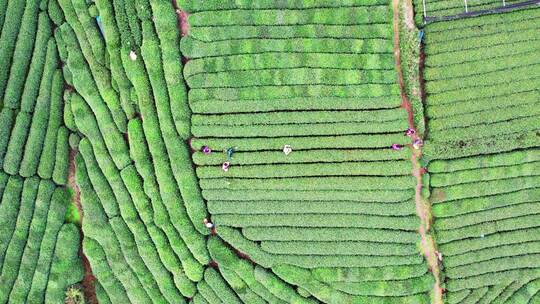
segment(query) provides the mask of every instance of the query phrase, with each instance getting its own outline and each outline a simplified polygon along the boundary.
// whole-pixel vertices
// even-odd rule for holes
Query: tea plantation
[[[0,303],[81,303],[306,304],[540,303],[540,9],[533,1],[379,0],[0,0]]]

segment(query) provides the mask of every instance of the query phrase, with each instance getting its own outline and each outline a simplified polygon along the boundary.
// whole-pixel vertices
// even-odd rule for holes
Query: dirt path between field
[[[411,160],[413,167],[412,173],[417,182],[415,192],[416,213],[419,217],[421,222],[418,230],[421,237],[421,250],[428,264],[430,270],[434,276],[435,282],[433,288],[433,304],[442,304],[443,292],[441,288],[439,261],[438,253],[436,250],[436,246],[432,237],[429,233],[431,217],[431,205],[422,195],[423,186],[422,176],[425,171],[420,165],[419,160],[422,154],[421,146],[417,149],[412,148]],[[408,116],[409,128],[415,129],[414,120],[414,115],[411,104],[407,97],[406,92],[401,65],[400,40],[400,13],[402,12],[405,19],[406,26],[409,27],[415,23],[412,19],[412,5],[410,1],[404,0],[403,4],[398,0],[393,0],[393,19],[394,41],[394,51],[396,66],[402,101],[402,107],[406,109]],[[412,141],[421,140],[417,132],[411,136]]]
[[[80,227],[80,234],[81,240],[79,250],[79,256],[81,257],[84,269],[84,275],[83,280],[81,283],[83,290],[87,303],[92,304],[98,304],[95,289],[94,282],[95,278],[92,272],[90,264],[82,249],[82,241],[84,237],[82,230],[82,227]],[[82,223],[84,214],[82,208],[80,197],[80,190],[76,182],[75,176],[76,172],[75,157],[78,153],[77,150],[70,149],[69,156],[69,166],[68,185],[73,191],[73,200],[76,206],[80,216],[81,225]]]

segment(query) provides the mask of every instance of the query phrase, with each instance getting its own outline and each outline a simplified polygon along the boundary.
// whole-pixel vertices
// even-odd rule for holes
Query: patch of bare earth
[[[80,232],[81,236],[81,241],[79,249],[79,255],[82,259],[84,270],[84,275],[83,280],[81,283],[86,300],[90,304],[98,304],[94,284],[95,278],[92,272],[90,264],[82,249],[82,241],[84,237],[83,233],[81,228]],[[81,225],[83,220],[84,215],[81,203],[80,196],[80,190],[76,182],[75,176],[76,172],[75,156],[77,155],[78,151],[74,149],[70,149],[69,158],[69,166],[68,185],[73,191],[73,200],[77,208],[80,216]]]
[[[415,196],[416,210],[421,222],[418,230],[421,237],[421,250],[435,279],[433,290],[433,304],[442,304],[443,292],[441,288],[439,259],[435,243],[432,237],[429,233],[431,218],[431,204],[423,198],[422,193],[423,188],[422,177],[425,171],[420,165],[419,160],[422,154],[421,146],[419,149],[412,149],[411,161],[413,165],[413,169],[412,173],[417,182],[415,192]],[[415,129],[413,112],[411,104],[407,97],[404,82],[401,64],[401,58],[399,41],[400,37],[400,0],[393,0],[393,19],[394,41],[394,51],[396,68],[398,75],[398,80],[401,92],[402,103],[402,107],[406,109],[408,113],[409,128]],[[412,11],[412,3],[408,0],[404,0],[404,9],[405,23],[407,27],[412,26],[414,29],[414,23]],[[416,132],[412,137],[413,141],[420,139]]]

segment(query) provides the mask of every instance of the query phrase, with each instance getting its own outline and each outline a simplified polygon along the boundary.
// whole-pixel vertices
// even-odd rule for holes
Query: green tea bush
[[[47,215],[53,193],[55,189],[55,185],[51,181],[41,180],[38,187],[37,196],[31,193],[36,188],[36,183],[30,182],[26,184],[21,198],[25,199],[24,203],[35,200],[35,207],[30,206],[31,210],[23,211],[29,213],[33,213],[28,236],[23,240],[14,241],[12,251],[8,248],[4,256],[3,246],[1,247],[0,264],[7,267],[2,267],[2,281],[6,283],[1,286],[2,290],[0,298],[1,302],[7,302],[12,285],[17,278],[19,265],[14,261],[20,261],[21,250],[23,250],[22,257],[23,260],[28,259],[35,262],[39,256],[39,251],[29,245],[32,244],[41,244],[47,224]],[[26,197],[25,192],[29,192],[30,197]],[[21,200],[16,206],[23,203]],[[11,227],[6,225],[8,229]],[[39,181],[36,178],[35,182]]]
[[[340,282],[344,283],[378,281],[403,280],[419,277],[427,273],[427,267],[422,263],[415,265],[377,267],[355,268],[346,267],[342,268],[316,268],[311,270],[313,277],[319,281],[329,283],[336,282]]]
[[[302,136],[334,136],[356,134],[377,134],[395,132],[399,132],[407,129],[407,123],[405,119],[388,122],[381,122],[377,123],[373,122],[339,123],[298,124],[276,125],[228,126],[219,125],[207,126],[192,126],[193,135],[201,138],[206,137],[227,137],[238,138],[261,137],[271,137]]]
[[[464,158],[447,161],[434,161],[429,163],[429,171],[432,173],[442,173],[473,169],[477,169],[525,164],[533,162],[540,161],[540,149],[527,149],[529,150],[514,151],[507,153],[493,154],[468,158]]]
[[[256,10],[239,10],[209,11],[194,13],[189,18],[190,25],[194,27],[209,25],[219,26],[236,25],[284,25],[291,24],[295,25],[304,24],[337,24],[341,25],[350,24],[361,24],[382,23],[387,22],[391,15],[388,5],[379,5],[381,6],[357,7],[312,8],[305,8],[301,10],[291,10],[289,14],[283,16],[282,11],[278,9]]]
[[[3,283],[0,287],[1,294],[0,297],[0,302],[6,303],[15,280],[16,280],[19,270],[21,259],[30,228],[30,224],[32,220],[32,215],[34,211],[39,182],[39,178],[30,178],[25,180],[23,187],[18,215],[15,213],[15,223],[14,232],[10,237],[9,244],[5,252],[2,252],[2,265],[0,265],[1,272],[0,277]]]
[[[220,189],[243,190],[346,190],[350,191],[359,190],[407,190],[414,187],[414,179],[409,176],[383,177],[379,176],[364,176],[352,177],[340,176],[338,177],[325,177],[324,179],[308,177],[302,177],[282,179],[260,179],[234,178],[228,179],[224,178],[216,179],[201,179],[200,184],[202,189]]]
[[[19,108],[21,100],[20,100],[25,82],[37,76],[31,74],[26,77],[30,64],[34,59],[33,55],[37,55],[35,59],[39,60],[38,50],[34,50],[34,46],[44,48],[44,46],[52,35],[51,30],[50,20],[46,13],[39,13],[39,17],[35,18],[38,14],[36,1],[29,1],[28,6],[21,20],[22,25],[20,29],[16,45],[14,50],[11,69],[7,68],[10,65],[6,65],[6,70],[9,70],[9,78],[5,87],[5,93],[1,90],[5,106],[16,109]],[[39,51],[43,53],[43,48]]]
[[[293,200],[307,201],[320,200],[324,201],[329,200],[360,202],[396,203],[411,199],[414,195],[414,191],[411,189],[407,191],[338,191],[331,190],[329,191],[300,191],[278,190],[253,190],[249,191],[237,190],[202,190],[203,197],[208,200],[271,200],[286,201]]]
[[[195,58],[247,54],[256,54],[268,52],[286,52],[297,53],[301,52],[310,53],[356,53],[360,54],[373,53],[392,53],[392,45],[387,39],[343,39],[323,38],[319,39],[311,38],[306,38],[296,39],[294,45],[285,40],[279,39],[252,39],[230,40],[211,42],[202,42],[188,36],[181,40],[181,52],[189,58]],[[331,45],[334,47],[329,49],[327,45]]]
[[[225,27],[207,26],[197,26],[190,29],[189,35],[195,39],[206,42],[223,40],[246,39],[257,38],[262,37],[274,39],[320,38],[330,38],[334,37],[345,38],[367,38],[374,39],[379,38],[386,39],[390,39],[393,34],[391,28],[384,24],[337,25],[317,24],[307,24],[305,25],[287,25],[283,26],[267,25],[260,26],[254,25],[233,25]]]
[[[494,209],[482,211],[481,215],[473,213],[460,215],[458,220],[454,218],[443,218],[434,223],[435,229],[443,230],[461,228],[461,227],[470,226],[489,221],[493,221],[523,216],[536,214],[540,213],[540,206],[536,203],[525,203],[523,204],[514,204]]]
[[[207,139],[194,138],[191,142],[192,149],[201,150],[203,146],[208,146],[215,150],[226,150],[234,146],[236,152],[267,150],[276,150],[282,152],[284,145],[293,145],[294,150],[329,149],[337,149],[342,148],[346,149],[361,148],[390,148],[394,143],[401,144],[407,144],[409,139],[401,134],[390,133],[392,134],[356,135],[299,137],[292,139],[287,137],[275,138],[231,138],[217,139],[213,138]]]
[[[195,100],[190,99],[190,105],[194,113],[206,113],[210,114],[231,113],[241,113],[264,112],[295,110],[299,111],[308,110],[340,110],[389,109],[399,107],[401,100],[397,94],[392,96],[347,98],[349,97],[323,97],[309,96],[288,98],[286,97],[275,99],[270,102],[256,98],[245,100],[236,100],[239,102],[233,102],[225,99],[221,100],[217,99]]]
[[[78,253],[78,247],[80,242],[79,229],[75,224],[64,224],[58,234],[57,244],[51,266],[49,278],[47,285],[47,290],[45,299],[45,303],[57,303],[62,302],[65,298],[65,293],[68,287],[69,286],[83,280],[84,271],[81,259]]]
[[[261,241],[353,241],[361,241],[405,244],[414,243],[418,240],[417,235],[413,232],[399,231],[395,231],[383,229],[343,228],[310,228],[307,234],[306,229],[295,227],[249,227],[242,229],[242,233],[247,239]],[[232,228],[218,227],[218,233]]]
[[[348,201],[313,201],[306,203],[306,201],[239,201],[209,200],[207,204],[209,212],[214,215],[219,214],[279,214],[296,213],[300,214],[304,213],[315,214],[351,214],[374,215],[401,216],[413,215],[416,212],[411,201],[406,201],[398,203],[385,204],[381,203],[356,203]],[[438,203],[435,207],[440,206]]]
[[[28,300],[29,302],[42,303],[44,300],[50,269],[58,233],[63,225],[65,218],[66,209],[69,199],[66,189],[57,187],[52,194],[51,200],[46,218],[47,223],[40,244],[37,248],[32,247],[37,243],[27,243],[22,258],[17,278],[14,284],[9,297],[9,302],[18,302]],[[77,251],[78,245],[71,250]]]
[[[257,70],[285,68],[299,68],[307,66],[314,68],[352,69],[354,68],[368,70],[389,70],[393,68],[394,60],[393,55],[387,53],[367,54],[351,54],[301,53],[280,53],[241,54],[229,56],[211,57],[207,57],[190,60],[185,66],[183,70],[183,74],[185,78],[204,73],[209,73],[244,70],[244,69]],[[249,33],[249,28],[242,28],[243,31],[237,32],[239,34]],[[190,30],[190,35],[194,36],[198,28],[194,28]],[[212,29],[219,30],[219,28],[210,27],[202,29]],[[365,34],[372,33],[372,30],[364,33]],[[359,27],[355,27],[348,30],[354,30]],[[280,30],[280,36],[284,32]],[[389,29],[385,26],[380,28]],[[230,33],[229,29],[227,28],[227,33]]]
[[[301,255],[356,255],[360,257],[365,255],[372,256],[394,256],[410,255],[416,253],[417,249],[415,244],[396,244],[384,243],[362,242],[301,242],[297,241],[293,242],[285,242],[265,241],[261,243],[261,248],[265,251],[274,254]]]
[[[330,283],[329,285],[333,288],[353,295],[364,296],[389,297],[397,297],[421,294],[429,292],[432,288],[434,281],[434,277],[429,273],[424,276],[402,281],[376,281],[356,283],[342,282]]]
[[[494,221],[481,223],[473,226],[468,226],[445,231],[445,232],[438,235],[439,244],[443,244],[454,241],[470,238],[482,238],[482,235],[487,236],[485,235],[495,234],[507,231],[511,231],[537,227],[537,223],[540,218],[540,215],[536,214],[530,214],[532,215],[521,216]]]
[[[14,57],[14,52],[18,38],[18,34],[20,29],[25,10],[27,16],[31,16],[34,18],[29,21],[30,17],[24,18],[30,22],[35,21],[35,15],[37,15],[39,0],[28,1],[28,8],[25,2],[13,2],[9,1],[3,12],[3,19],[2,32],[0,36],[0,41],[3,41],[0,45],[0,65],[3,67],[0,72],[0,96],[4,96],[5,91],[12,61]],[[30,32],[25,34],[33,35],[35,30],[34,31],[30,30]],[[23,44],[26,37],[20,40]],[[21,34],[21,38],[25,35]]]
[[[62,124],[63,102],[62,92],[63,88],[63,80],[61,72],[57,70],[53,78],[51,96],[49,118],[41,154],[39,158],[39,165],[34,169],[29,171],[35,173],[36,168],[39,176],[45,179],[50,179],[53,173],[55,162],[52,161],[56,158],[56,149],[59,130]],[[21,176],[22,174],[22,166],[21,164]]]
[[[313,227],[321,228],[323,227],[362,228],[369,228],[395,230],[410,231],[417,230],[419,222],[418,218],[414,216],[404,217],[386,217],[369,215],[343,214],[280,214],[276,215],[272,214],[254,215],[227,215],[214,215],[213,218],[216,225],[223,225],[233,227]]]
[[[392,161],[356,162],[296,164],[251,165],[241,166],[235,166],[233,161],[229,171],[225,172],[218,166],[211,167],[207,166],[197,168],[197,175],[201,178],[219,178],[223,177],[260,178],[307,177],[324,176],[385,176],[389,178],[396,176],[407,176],[411,169],[411,165],[409,161],[396,160]],[[260,144],[265,144],[261,139]],[[235,145],[230,145],[233,147],[239,147]],[[251,146],[246,146],[246,148],[251,148]],[[267,147],[261,147],[262,150]],[[269,139],[266,144],[271,140]]]
[[[469,198],[434,204],[432,209],[435,216],[441,218],[456,216],[488,210],[495,209],[511,205],[524,203],[537,202],[540,198],[540,189],[536,188],[529,188],[531,189],[518,190],[518,191],[488,196],[473,198]]]
[[[374,123],[391,122],[402,120],[406,117],[406,112],[402,109],[381,109],[383,110],[361,111],[320,111],[282,112],[255,113],[243,114],[235,114],[207,115],[195,114],[191,116],[191,123],[195,126],[211,126],[213,125],[226,126],[272,125],[289,124],[328,123],[368,122]]]
[[[58,98],[61,93],[57,90],[61,90],[62,80],[58,72],[50,73],[49,63],[53,67],[53,63],[47,62],[44,74],[41,82],[40,89],[33,116],[28,135],[28,138],[24,147],[24,151],[20,165],[19,174],[24,177],[28,177],[36,173],[40,158],[42,152],[47,131],[47,127],[50,121],[51,117],[52,88],[54,82],[56,93],[56,98]]]
[[[273,86],[310,85],[335,85],[339,86],[373,84],[393,84],[396,80],[396,75],[394,70],[368,70],[364,71],[352,70],[304,68],[288,68],[285,69],[243,70],[193,75],[195,76],[186,77],[187,84],[191,89],[219,88],[223,87],[230,88],[252,86]]]
[[[205,11],[217,10],[240,9],[252,10],[259,9],[288,9],[320,8],[343,7],[371,6],[376,5],[386,5],[387,2],[379,0],[365,0],[361,1],[357,0],[345,0],[338,3],[334,2],[302,1],[301,3],[293,0],[288,0],[279,2],[268,0],[264,0],[255,2],[249,1],[225,0],[227,1],[217,0],[211,0],[200,3],[182,0],[178,4],[183,8],[190,12]]]
[[[527,242],[516,244],[494,247],[496,248],[490,248],[482,249],[477,251],[469,252],[453,256],[447,256],[445,260],[445,265],[448,267],[454,267],[468,265],[483,261],[491,260],[497,258],[501,258],[515,256],[520,256],[530,254],[536,254],[540,252],[540,242],[536,241]]]
[[[104,33],[105,45],[107,49],[112,79],[113,83],[116,83],[119,93],[120,103],[128,119],[132,119],[135,115],[135,110],[130,99],[130,90],[133,88],[125,73],[120,56],[121,48],[120,34],[116,22],[114,12],[113,1],[96,1],[96,5],[99,12],[102,24],[105,29]]]
[[[238,165],[280,164],[319,163],[365,162],[372,161],[381,161],[385,160],[389,161],[406,160],[410,155],[410,149],[405,146],[403,150],[397,151],[385,148],[379,149],[341,149],[337,150],[329,148],[324,149],[306,150],[295,151],[295,146],[291,146],[294,152],[284,157],[283,151],[267,151],[235,152],[232,159],[232,163]],[[202,152],[196,151],[191,155],[195,164],[200,166],[213,165],[221,165],[226,157],[226,150],[221,153],[217,152],[207,155]]]
[[[230,287],[227,283],[215,269],[211,268],[207,268],[204,274],[204,282],[208,283],[208,284],[223,303],[231,303],[231,304],[235,303],[240,304],[242,303],[235,293]]]
[[[69,167],[69,131],[64,127],[59,127],[57,134],[57,138],[55,152],[55,158],[54,167],[52,175],[52,178],[54,182],[60,185],[66,185],[68,181]]]
[[[0,110],[0,124],[3,126],[0,130],[0,167],[3,168],[4,158],[8,148],[8,145],[13,127],[15,122],[15,111],[6,107]]]
[[[25,145],[27,140],[28,130],[30,127],[32,119],[32,115],[28,113],[20,111],[17,115],[15,122],[10,135],[3,161],[3,168],[5,172],[13,175],[14,174],[18,173],[20,163],[22,158]]]
[[[449,173],[433,174],[431,180],[432,187],[442,187],[475,182],[488,181],[521,177],[534,176],[538,176],[537,168],[539,168],[540,162],[531,162],[529,163],[507,166],[487,168],[480,168]]]

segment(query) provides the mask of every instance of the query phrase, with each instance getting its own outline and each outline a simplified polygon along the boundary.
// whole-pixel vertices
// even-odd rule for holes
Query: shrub
[[[0,85],[0,93],[3,93],[4,106],[15,109],[19,108],[21,100],[20,100],[25,80],[40,79],[30,74],[26,78],[30,63],[35,59],[29,60],[34,55],[38,56],[37,60],[39,60],[39,56],[35,50],[33,55],[32,53],[34,46],[46,48],[44,46],[52,35],[51,31],[50,20],[45,13],[40,13],[38,18],[35,17],[38,15],[37,6],[37,1],[29,1],[26,9],[21,21],[21,26],[13,54],[11,69],[8,68],[9,64],[5,65],[5,69],[9,71],[9,79],[7,79],[7,84]],[[5,92],[2,90],[5,85]],[[39,51],[43,53],[43,48]]]
[[[61,73],[58,69],[54,76],[52,84],[51,99],[49,118],[48,125],[46,131],[43,147],[39,160],[39,164],[37,168],[38,175],[42,178],[48,179],[52,177],[55,162],[51,161],[55,159],[56,151],[57,134],[62,123],[62,110],[63,106],[62,102],[63,80]]]
[[[540,199],[540,189],[536,188],[529,188],[531,189],[518,190],[518,191],[488,196],[473,198],[469,198],[434,204],[432,210],[434,215],[438,218],[442,218],[455,216],[487,210],[500,208],[506,206],[523,203],[536,202]]]
[[[379,123],[369,122],[343,123],[294,124],[282,125],[262,125],[240,126],[225,126],[221,125],[209,126],[192,126],[193,135],[200,138],[207,137],[231,137],[236,138],[259,137],[271,138],[291,136],[320,136],[322,135],[331,136],[363,134],[378,134],[395,132],[399,132],[407,129],[407,121],[405,119],[389,122],[383,122]]]
[[[350,39],[316,38],[306,38],[296,39],[294,44],[289,43],[286,39],[250,39],[228,40],[213,42],[201,42],[189,36],[181,40],[181,52],[189,58],[198,58],[218,56],[224,56],[246,54],[253,54],[269,52],[312,53],[357,53],[361,54],[372,53],[392,53],[392,45],[387,39]],[[334,46],[329,50],[328,45]]]
[[[250,227],[242,229],[242,233],[248,240],[267,241],[362,241],[388,243],[408,244],[417,242],[418,237],[415,232],[396,231],[381,229],[345,228],[309,228],[309,234],[305,233],[306,229],[294,227]],[[218,232],[225,230],[228,232],[233,228],[218,227]]]
[[[238,25],[286,25],[290,24],[294,25],[305,24],[336,24],[340,25],[351,24],[357,25],[358,24],[384,23],[388,21],[391,15],[387,5],[365,7],[361,6],[353,7],[313,8],[305,8],[301,10],[292,10],[285,16],[280,14],[282,11],[278,9],[258,10],[244,10],[206,11],[196,13],[190,16],[189,21],[191,26],[195,27],[209,25],[217,26]]]
[[[5,172],[13,175],[14,174],[18,173],[19,167],[22,157],[25,145],[27,138],[28,132],[32,119],[31,114],[20,111],[17,115],[9,140],[6,151],[3,161],[3,168]]]
[[[0,123],[3,127],[0,130],[0,168],[3,168],[4,158],[7,151],[8,145],[14,122],[15,111],[11,109],[7,108],[3,108],[0,112]]]
[[[289,213],[330,214],[353,214],[376,215],[401,216],[414,215],[416,211],[411,201],[406,201],[398,203],[387,204],[377,203],[357,203],[346,201],[311,201],[307,204],[306,201],[237,201],[211,200],[207,202],[209,212],[214,215],[219,214],[285,214]],[[433,207],[439,206],[439,204]]]
[[[347,110],[370,109],[389,109],[399,107],[401,102],[399,96],[395,95],[391,96],[367,97],[328,97],[302,96],[290,98],[282,98],[274,99],[270,102],[258,98],[238,100],[234,102],[224,98],[220,99],[211,98],[199,100],[194,100],[190,97],[190,107],[194,113],[206,113],[210,114],[231,113],[243,113],[299,110]]]
[[[135,110],[130,99],[130,91],[132,86],[125,73],[120,56],[121,48],[120,34],[118,30],[115,18],[113,5],[112,1],[97,1],[96,5],[100,15],[101,21],[105,30],[104,33],[105,45],[108,52],[108,57],[110,61],[110,65],[112,80],[118,87],[120,101],[123,109],[128,119],[132,119],[135,115]]]
[[[415,186],[413,177],[408,176],[384,177],[378,176],[339,176],[335,177],[326,177],[323,179],[315,177],[297,177],[284,179],[280,178],[259,179],[235,178],[228,179],[224,178],[200,179],[201,188],[206,190],[211,189],[248,190],[345,190],[349,191],[368,190],[409,190]]]
[[[225,214],[223,215],[214,215],[213,218],[216,225],[223,225],[233,227],[319,227],[317,228],[328,227],[373,228],[393,230],[414,231],[418,228],[419,220],[416,216],[400,217],[387,217],[368,215],[346,214],[271,214],[249,215]]]
[[[0,66],[4,67],[0,70],[0,96],[4,96],[6,86],[10,70],[9,68],[14,57],[13,53],[15,48],[23,16],[25,11],[27,12],[26,16],[32,16],[34,21],[37,13],[38,5],[38,1],[30,1],[27,10],[26,7],[26,2],[13,2],[9,1],[3,12],[3,17],[2,34],[0,38],[1,43],[0,46]],[[21,39],[21,43],[25,42],[25,39]],[[0,106],[4,106],[1,103]]]
[[[0,278],[2,284],[0,287],[0,302],[7,303],[8,297],[19,272],[20,264],[26,242],[32,222],[32,229],[36,229],[36,225],[38,225],[40,218],[36,217],[32,218],[34,209],[39,210],[41,206],[35,206],[39,183],[39,179],[34,177],[25,180],[23,187],[18,215],[13,213],[15,223],[13,233],[9,233],[10,240],[6,250],[1,252],[0,259],[1,264],[0,267],[1,271]],[[42,201],[41,204],[45,206],[48,202]],[[11,204],[17,204],[14,202],[8,202]]]
[[[345,0],[338,3],[331,2],[329,3],[322,3],[314,1],[307,1],[300,3],[293,0],[278,2],[270,0],[263,0],[255,2],[250,1],[216,0],[211,0],[199,3],[200,2],[195,2],[182,0],[178,2],[181,8],[191,12],[234,9],[275,9],[279,8],[284,9],[288,8],[293,9],[316,8],[348,7],[382,5],[386,5],[387,2],[379,0],[368,0],[359,2],[354,0]]]
[[[69,286],[82,280],[84,273],[80,256],[78,255],[79,237],[79,230],[75,224],[65,224],[63,226],[58,234],[57,243],[54,256],[52,261],[45,300],[45,303],[58,303],[63,301],[66,295],[65,292],[68,287]]]
[[[207,268],[204,274],[204,282],[208,283],[208,284],[223,303],[238,303],[238,304],[242,303],[234,292],[227,283],[215,269],[211,268]]]
[[[408,160],[411,150],[405,146],[403,150],[397,151],[385,148],[379,149],[351,149],[353,148],[335,150],[330,148],[310,150],[295,150],[295,146],[292,146],[293,152],[285,157],[282,150],[270,151],[235,152],[232,160],[235,165],[281,164],[316,163],[332,163],[384,161]],[[208,155],[199,151],[193,152],[192,157],[195,164],[200,166],[213,165],[221,165],[226,158],[226,151],[217,151]],[[210,149],[215,149],[211,145]]]
[[[57,138],[55,152],[55,158],[54,167],[53,171],[52,178],[54,182],[60,185],[66,185],[68,180],[69,162],[69,141],[68,143],[69,135],[69,131],[65,127],[61,127],[58,129]]]
[[[214,125],[223,126],[256,126],[288,124],[331,123],[372,122],[370,123],[393,122],[406,119],[406,112],[402,109],[381,109],[383,110],[359,111],[327,111],[277,112],[259,113],[237,114],[205,115],[197,114],[191,115],[191,123],[196,126],[210,126]]]
[[[69,199],[66,189],[62,188],[56,188],[52,195],[46,218],[47,223],[43,235],[40,240],[33,243],[27,243],[21,262],[21,266],[10,296],[9,301],[15,303],[27,300],[34,303],[43,303],[45,295],[47,283],[49,278],[50,265],[52,260],[58,233],[64,222],[66,210]],[[46,181],[47,187],[53,186],[52,182]],[[37,248],[32,246],[39,243]],[[30,237],[27,241],[33,241]],[[32,235],[32,230],[30,230],[30,236]]]
[[[346,267],[342,268],[316,268],[311,270],[313,277],[319,281],[328,283],[335,282],[354,282],[377,281],[405,280],[422,276],[427,273],[428,269],[424,263],[420,263],[415,265],[393,266],[377,267],[355,268]]]

